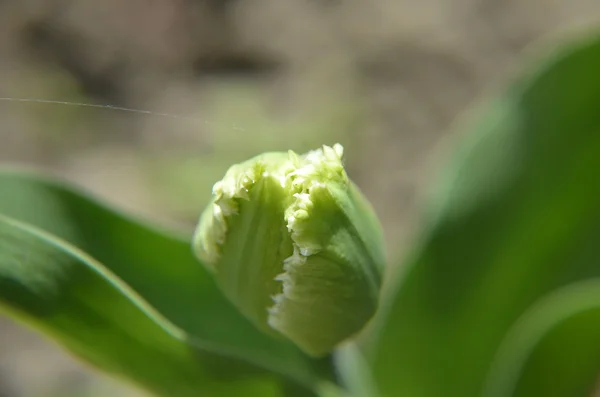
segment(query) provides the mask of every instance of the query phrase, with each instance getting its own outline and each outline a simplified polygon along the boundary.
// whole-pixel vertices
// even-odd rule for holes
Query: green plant
[[[342,344],[324,357],[312,358],[285,338],[273,337],[260,331],[225,298],[211,273],[193,257],[189,237],[176,237],[140,223],[106,207],[72,186],[38,175],[4,168],[0,177],[0,308],[57,341],[74,354],[105,372],[127,379],[161,396],[275,396],[492,397],[526,396],[565,397],[591,395],[600,367],[600,270],[598,250],[600,239],[600,41],[599,35],[562,46],[540,66],[516,82],[495,101],[479,123],[460,142],[427,200],[421,229],[400,271],[390,276],[376,316],[363,339]]]

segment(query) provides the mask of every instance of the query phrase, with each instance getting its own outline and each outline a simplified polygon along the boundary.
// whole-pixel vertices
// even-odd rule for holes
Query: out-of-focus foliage
[[[484,391],[486,397],[516,396],[521,397],[540,395],[552,397],[587,396],[591,393],[591,385],[597,376],[600,365],[600,287],[598,278],[570,284],[550,294],[532,306],[512,328],[501,346],[486,383]],[[549,376],[553,372],[557,377]]]
[[[488,396],[588,396],[600,369],[596,331],[598,320],[596,294],[580,292],[575,284],[570,294],[564,293],[565,302],[555,299],[556,307],[545,305],[543,314],[534,312],[519,320],[530,307],[556,290],[600,274],[600,90],[600,37],[593,37],[563,46],[541,65],[518,81],[484,113],[481,121],[462,141],[429,198],[422,235],[384,309],[376,343],[371,354],[374,375],[384,396],[447,397],[481,396],[488,376],[495,380],[487,390]],[[514,365],[525,366],[516,392],[500,381],[515,382]],[[503,342],[517,321],[522,321],[513,332],[509,342]],[[489,373],[491,369],[510,373]],[[531,350],[533,357],[523,357]],[[592,343],[584,348],[582,342]]]

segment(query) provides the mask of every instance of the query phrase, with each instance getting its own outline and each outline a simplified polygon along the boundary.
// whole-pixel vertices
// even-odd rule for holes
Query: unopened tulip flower
[[[384,264],[383,240],[380,225],[370,205],[346,174],[342,161],[343,147],[338,144],[300,155],[291,151],[266,153],[231,167],[222,180],[214,185],[212,201],[202,215],[194,236],[194,252],[214,274],[221,289],[237,308],[261,330],[286,337],[310,355],[321,356],[330,352],[340,343],[358,333],[374,314],[377,308]]]

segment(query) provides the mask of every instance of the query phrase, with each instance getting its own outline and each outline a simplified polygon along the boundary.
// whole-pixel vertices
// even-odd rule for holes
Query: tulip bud
[[[383,240],[380,226],[370,205],[347,176],[342,163],[343,147],[337,144],[299,155],[291,151],[266,153],[230,168],[223,179],[213,186],[213,200],[201,216],[193,241],[194,252],[214,274],[221,289],[236,307],[260,329],[266,332],[285,336],[310,355],[319,356],[329,353],[336,345],[360,331],[376,311],[384,266]]]

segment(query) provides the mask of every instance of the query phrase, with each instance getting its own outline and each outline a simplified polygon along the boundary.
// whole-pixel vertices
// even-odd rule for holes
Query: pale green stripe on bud
[[[223,179],[214,186],[212,202],[202,215],[194,237],[194,248],[197,255],[214,274],[224,293],[242,313],[264,331],[284,335],[308,353],[316,356],[327,354],[339,343],[360,331],[376,311],[384,263],[383,240],[380,227],[371,207],[347,176],[342,163],[343,148],[339,144],[300,155],[293,153],[266,153],[230,168]]]

